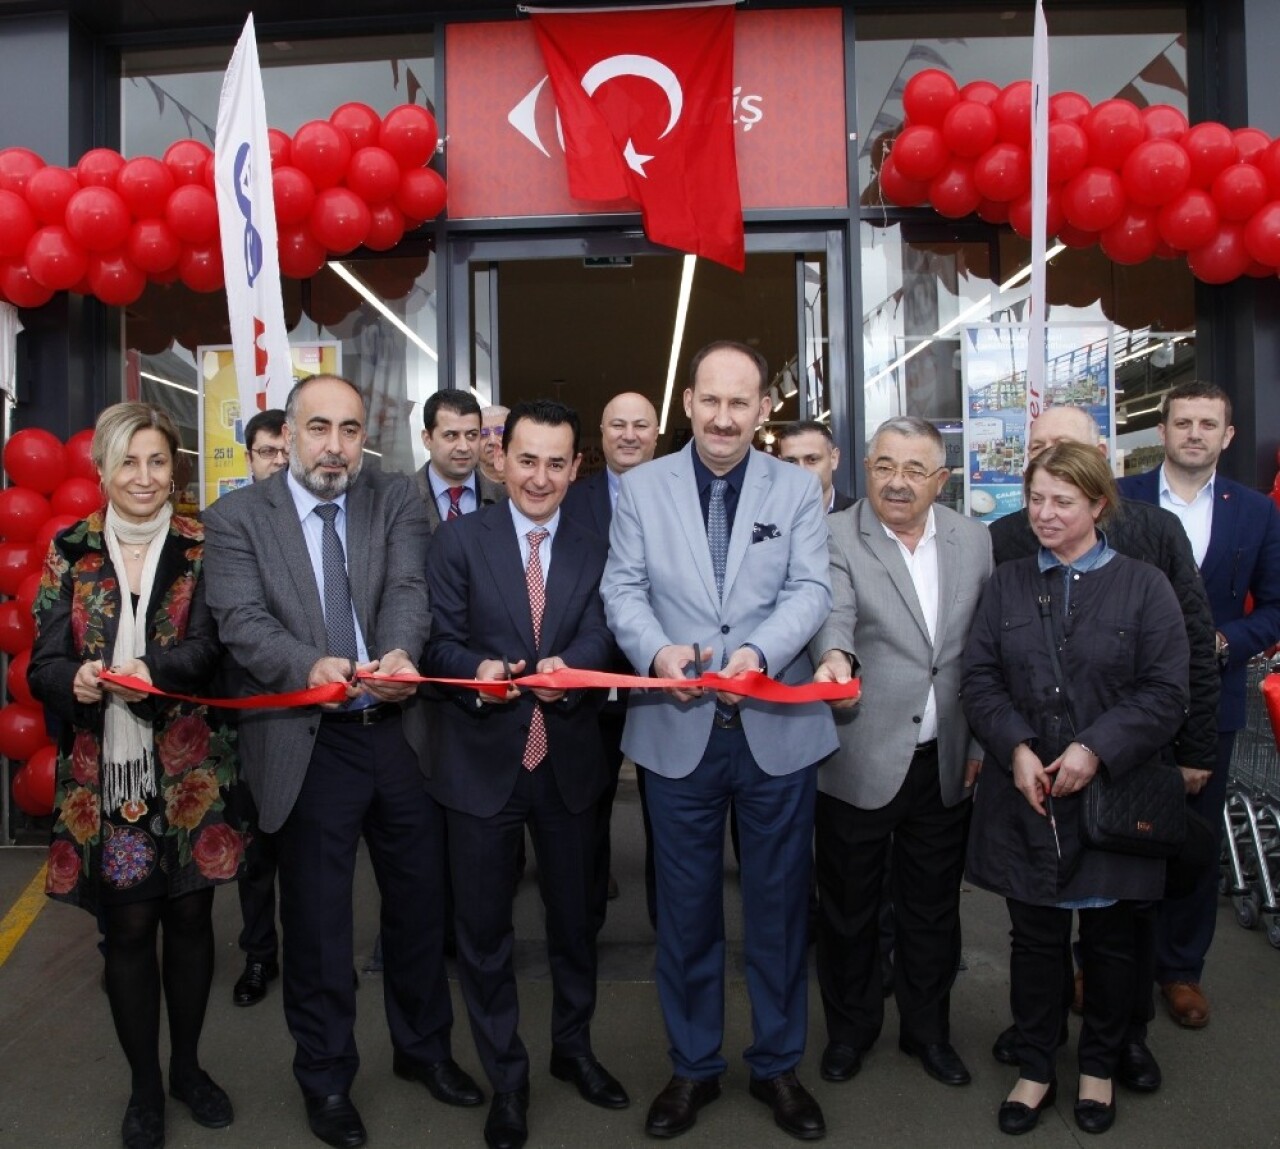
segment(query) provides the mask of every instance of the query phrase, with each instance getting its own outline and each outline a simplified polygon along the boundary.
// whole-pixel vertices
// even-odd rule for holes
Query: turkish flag
[[[703,256],[742,271],[745,258],[732,112],[734,0],[714,0],[710,4],[637,9],[529,11],[559,112],[571,194],[583,200],[631,199],[640,205],[646,235],[655,242]]]

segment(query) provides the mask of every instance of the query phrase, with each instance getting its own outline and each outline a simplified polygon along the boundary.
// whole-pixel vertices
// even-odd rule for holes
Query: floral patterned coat
[[[99,783],[105,704],[79,704],[73,694],[73,680],[81,663],[102,658],[109,664],[120,614],[121,587],[103,539],[105,512],[97,512],[59,535],[49,549],[35,606],[36,636],[28,677],[30,688],[59,726],[56,792],[57,815],[48,865],[47,894],[96,913],[103,888],[124,892],[134,887],[173,896],[236,878],[247,841],[226,803],[236,778],[234,732],[205,707],[154,697],[131,706],[135,713],[153,724],[158,794],[115,811],[101,812]],[[221,652],[202,586],[203,529],[199,521],[174,514],[159,560],[151,600],[145,605],[147,642],[143,658],[157,688],[183,694],[209,694]]]

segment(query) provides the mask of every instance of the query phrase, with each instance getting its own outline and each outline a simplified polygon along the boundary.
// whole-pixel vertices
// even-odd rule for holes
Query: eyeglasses
[[[877,463],[871,467],[871,473],[878,481],[887,482],[900,475],[907,482],[912,485],[918,485],[923,483],[946,468],[940,467],[927,473],[922,467],[911,465],[899,467],[886,463]]]
[[[287,448],[283,447],[276,447],[264,446],[252,448],[252,453],[260,460],[264,462],[270,462],[287,457]]]
[[[486,438],[493,436],[501,437],[505,431],[505,426],[499,424],[498,426],[482,427],[480,431],[481,437]]]

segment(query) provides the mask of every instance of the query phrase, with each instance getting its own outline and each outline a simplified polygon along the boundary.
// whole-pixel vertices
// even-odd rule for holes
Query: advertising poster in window
[[[235,374],[233,350],[230,345],[199,346],[196,353],[199,375],[200,506],[205,507],[222,495],[251,481],[245,454],[244,425],[249,419],[242,417]],[[291,344],[294,381],[313,375],[341,373],[341,348],[337,340]]]
[[[1026,463],[1027,331],[1026,324],[980,324],[965,327],[961,341],[965,412],[964,453],[967,463],[964,488],[965,506],[971,516],[988,522],[1023,508],[1022,478]],[[1070,405],[1083,407],[1094,417],[1110,453],[1114,445],[1114,366],[1111,323],[1049,323],[1046,332],[1045,406]]]

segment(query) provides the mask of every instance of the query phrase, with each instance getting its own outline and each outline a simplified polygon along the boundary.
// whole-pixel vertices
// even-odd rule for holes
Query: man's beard
[[[302,461],[297,454],[291,454],[289,462],[290,471],[294,478],[311,493],[322,499],[330,500],[344,494],[361,471],[363,454],[352,465],[348,465],[342,456],[326,454],[320,456],[311,470],[306,470]],[[348,466],[347,470],[336,472],[324,472],[318,469],[323,466]]]

